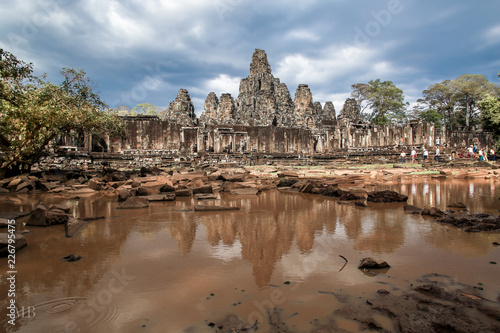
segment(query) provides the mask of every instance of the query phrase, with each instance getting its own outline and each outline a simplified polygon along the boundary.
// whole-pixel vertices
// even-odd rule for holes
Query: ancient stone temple
[[[184,126],[194,126],[196,123],[196,116],[193,104],[189,95],[188,91],[185,89],[180,89],[174,101],[170,103],[166,111],[165,119],[175,119],[175,122]]]
[[[362,122],[360,108],[355,99],[348,98],[337,117],[333,102],[327,101],[322,105],[319,101],[314,101],[313,94],[307,84],[298,84],[293,100],[285,83],[274,77],[266,54],[263,50],[255,49],[250,65],[250,74],[240,82],[238,98],[234,99],[230,94],[224,93],[218,98],[214,92],[209,93],[204,104],[204,109],[199,119],[196,116],[193,104],[187,90],[180,89],[174,101],[169,104],[164,119],[144,116],[123,118],[128,135],[126,139],[112,141],[108,138],[100,138],[105,151],[123,154],[132,151],[143,150],[149,154],[194,153],[241,153],[282,154],[302,156],[326,156],[334,154],[338,156],[363,151],[367,152],[395,150],[401,145],[431,148],[437,135],[441,137],[441,144],[456,147],[466,146],[478,140],[488,144],[488,140],[492,141],[491,134],[471,132],[449,132],[444,129],[435,129],[434,124],[415,121],[404,125],[377,125]],[[85,150],[90,151],[92,144],[86,144]]]
[[[295,93],[295,97],[293,101],[286,85],[272,75],[272,69],[263,50],[255,49],[250,66],[250,75],[242,80],[240,84],[238,98],[231,104],[230,95],[225,94],[221,95],[221,104],[224,97],[226,100],[224,106],[217,104],[215,93],[210,93],[206,99],[204,111],[200,118],[200,122],[209,125],[236,124],[250,126],[268,126],[314,128],[320,126],[323,121],[335,121],[335,113],[332,102],[328,102],[328,110],[324,112],[320,102],[313,102],[312,93],[306,84],[300,84]]]

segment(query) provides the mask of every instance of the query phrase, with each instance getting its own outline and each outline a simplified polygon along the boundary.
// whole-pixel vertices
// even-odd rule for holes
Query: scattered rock
[[[194,197],[195,200],[213,200],[217,199],[216,195],[215,195],[212,193],[197,193],[199,194],[195,194]]]
[[[403,208],[406,213],[415,214],[421,214],[421,213],[423,209],[412,205],[405,205]]]
[[[298,178],[299,176],[296,172],[286,171],[284,172],[279,173],[276,175],[280,178],[286,178],[284,177],[293,178]]]
[[[130,197],[124,202],[119,206],[118,205],[117,209],[132,209],[145,208],[149,207],[149,201],[147,198],[141,197]]]
[[[433,207],[429,208],[425,208],[421,211],[421,215],[425,215],[435,217],[441,217],[446,215],[445,213],[436,207]]]
[[[346,192],[336,187],[333,187],[329,186],[322,189],[321,189],[320,193],[325,196],[334,197],[339,197],[343,195]]]
[[[245,180],[246,176],[246,174],[244,173],[228,174],[230,173],[222,173],[220,177],[225,181],[236,182],[242,182]]]
[[[258,191],[259,193],[258,189],[254,188],[237,188],[239,189],[234,189],[230,190],[230,194],[233,195],[257,195]]]
[[[9,238],[9,234],[7,233],[0,233],[0,257],[7,257],[10,253],[8,252]],[[16,253],[22,249],[27,246],[27,242],[26,238],[22,235],[17,233],[15,233],[14,244],[16,252]]]
[[[73,254],[66,256],[60,259],[66,262],[74,262],[79,261],[83,259],[80,255]]]
[[[362,259],[358,267],[358,269],[365,269],[363,268],[370,269],[375,269],[388,268],[391,266],[385,261],[381,260],[377,260],[370,257],[368,257]]]
[[[30,226],[41,226],[45,227],[57,224],[62,224],[67,222],[70,216],[68,212],[67,208],[63,208],[59,206],[53,206],[49,209],[44,205],[40,203],[35,209],[26,224]]]
[[[310,182],[308,182],[306,183],[299,188],[300,192],[305,193],[311,193],[311,192],[314,187],[314,185]]]
[[[190,189],[179,189],[175,191],[175,195],[178,197],[191,197],[192,195],[192,193]]]
[[[205,205],[195,205],[194,208],[195,211],[225,211],[236,210],[240,210],[240,208],[239,207],[225,206]]]
[[[449,214],[442,216],[435,216],[438,217],[442,217],[436,222],[452,225],[463,229],[467,232],[493,231],[500,230],[500,216],[493,215],[484,213],[470,214],[456,213],[458,214]]]
[[[35,188],[35,182],[31,180],[27,180],[27,181],[20,183],[16,188],[16,192],[20,192],[25,189],[28,191],[34,190]]]
[[[175,193],[167,193],[165,192],[164,194],[154,195],[152,195],[144,197],[145,198],[151,202],[158,201],[175,201],[176,197]]]
[[[208,194],[213,193],[213,190],[212,185],[204,185],[202,186],[201,186],[193,188],[192,193],[195,194]]]
[[[297,183],[298,183],[298,181],[297,179],[283,178],[285,179],[280,179],[280,180],[277,185],[278,189],[280,187],[291,187]]]
[[[157,194],[157,191],[154,189],[143,186],[141,186],[137,188],[136,196],[146,196],[153,195]]]
[[[161,192],[174,192],[175,190],[174,186],[170,183],[167,183],[163,185],[159,190]]]
[[[340,196],[339,199],[339,200],[346,201],[352,201],[357,200],[364,199],[364,197],[358,196],[350,192],[346,192]]]
[[[448,208],[452,208],[465,209],[467,208],[465,204],[461,202],[454,202],[456,203],[452,203],[447,206]]]
[[[392,202],[406,202],[408,198],[408,196],[399,193],[391,190],[385,190],[383,191],[376,191],[370,192],[369,191],[367,200],[371,202],[383,203]]]
[[[118,200],[119,202],[123,202],[127,200],[128,198],[133,196],[133,193],[131,191],[124,189],[118,191]]]

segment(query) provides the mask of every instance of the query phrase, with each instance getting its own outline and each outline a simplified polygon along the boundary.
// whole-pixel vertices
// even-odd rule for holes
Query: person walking
[[[484,153],[482,148],[480,148],[478,153],[479,159],[478,157],[478,161],[484,161]]]
[[[436,149],[434,159],[436,161],[439,163],[440,150],[438,145],[437,147],[436,145]]]
[[[404,150],[402,150],[401,155],[400,153],[402,163],[403,163],[404,165],[405,161],[406,154]]]
[[[411,151],[411,163],[416,163],[416,153],[417,155],[416,150],[414,146],[413,149]]]
[[[425,163],[426,159],[427,161],[428,155],[429,154],[426,148],[424,146],[423,157]]]
[[[474,154],[473,145],[472,145],[468,148],[469,158],[473,158],[474,156]]]
[[[495,152],[493,148],[490,149],[490,153],[489,160],[492,161],[496,161],[496,157]]]

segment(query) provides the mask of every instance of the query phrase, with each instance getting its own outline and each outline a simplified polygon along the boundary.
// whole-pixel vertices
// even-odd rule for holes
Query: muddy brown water
[[[430,273],[449,275],[451,280],[483,288],[481,296],[497,302],[500,296],[500,248],[491,244],[500,240],[500,233],[468,233],[453,227],[435,223],[432,218],[403,214],[403,204],[370,204],[368,208],[337,204],[337,199],[307,194],[297,194],[268,191],[255,196],[240,197],[225,195],[210,203],[238,206],[240,211],[210,212],[191,212],[194,201],[190,198],[180,198],[174,202],[151,203],[149,209],[117,210],[116,199],[99,194],[77,200],[62,196],[41,194],[0,196],[0,213],[14,211],[31,211],[39,202],[69,206],[76,217],[105,216],[102,220],[91,221],[85,229],[74,238],[66,238],[63,225],[46,228],[27,227],[31,232],[25,235],[29,245],[16,255],[16,303],[18,307],[34,307],[36,315],[18,318],[14,327],[6,322],[7,258],[0,258],[1,296],[0,322],[8,332],[215,332],[209,325],[233,315],[248,323],[260,322],[259,332],[267,332],[266,311],[275,307],[282,309],[281,318],[293,332],[310,332],[319,321],[335,319],[338,327],[355,333],[361,328],[355,323],[336,316],[332,313],[343,305],[340,295],[348,295],[352,302],[362,301],[381,287],[392,290],[407,289],[420,276]],[[465,203],[471,212],[499,213],[500,184],[488,180],[461,181],[404,178],[400,181],[384,184],[376,189],[393,189],[410,196],[408,203],[419,207],[436,206],[444,210],[449,203],[460,201]],[[356,269],[360,259],[370,256],[386,260],[392,267],[388,270],[374,274]],[[71,253],[84,257],[81,261],[69,263],[60,259]],[[391,332],[390,320],[380,315],[379,324]]]

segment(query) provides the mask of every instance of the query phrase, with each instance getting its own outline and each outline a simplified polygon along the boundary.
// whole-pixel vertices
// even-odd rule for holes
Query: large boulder
[[[411,214],[421,214],[422,210],[423,209],[412,205],[406,205],[403,207],[405,212]]]
[[[145,208],[149,207],[149,201],[147,198],[141,197],[129,197],[128,199],[119,206],[118,205],[117,209],[132,209]]]
[[[336,187],[330,186],[323,188],[320,190],[320,194],[331,197],[339,197],[341,196],[346,192]]]
[[[10,254],[8,251],[9,239],[9,235],[11,234],[5,233],[0,233],[0,257],[6,257]],[[26,238],[22,235],[16,233],[14,239],[14,244],[16,253],[20,250],[27,246],[27,242]]]
[[[385,190],[383,191],[376,191],[370,192],[369,191],[367,200],[371,202],[385,203],[390,202],[405,202],[408,200],[408,196],[399,193],[391,190]]]
[[[446,213],[445,213],[436,207],[432,207],[430,208],[424,208],[421,213],[421,215],[426,215],[434,217],[442,217],[446,215]]]
[[[134,196],[132,192],[131,191],[126,189],[123,189],[118,191],[118,200],[119,202],[123,202],[127,200],[129,198]]]
[[[226,181],[235,182],[241,182],[245,181],[246,175],[245,173],[238,173],[232,174],[226,173],[222,173],[221,176],[222,180]]]
[[[16,190],[16,192],[20,192],[25,189],[26,189],[29,191],[34,190],[36,186],[34,181],[30,180],[27,180],[17,185]]]
[[[57,206],[52,206],[49,210],[45,205],[41,204],[35,208],[26,224],[30,226],[42,226],[44,227],[53,225],[66,223],[70,217],[69,213],[69,209],[63,207]]]
[[[343,194],[339,197],[339,200],[344,201],[352,201],[364,199],[364,197],[356,195],[356,194],[349,192],[347,192]]]
[[[206,194],[213,193],[213,190],[212,185],[208,184],[209,185],[204,185],[193,188],[192,193],[195,194],[200,194],[198,193]]]
[[[174,192],[175,190],[174,186],[170,183],[165,183],[159,190],[160,193],[165,192]]]
[[[377,269],[388,268],[391,266],[385,261],[376,259],[369,257],[365,258],[363,258],[360,262],[358,269]]]

